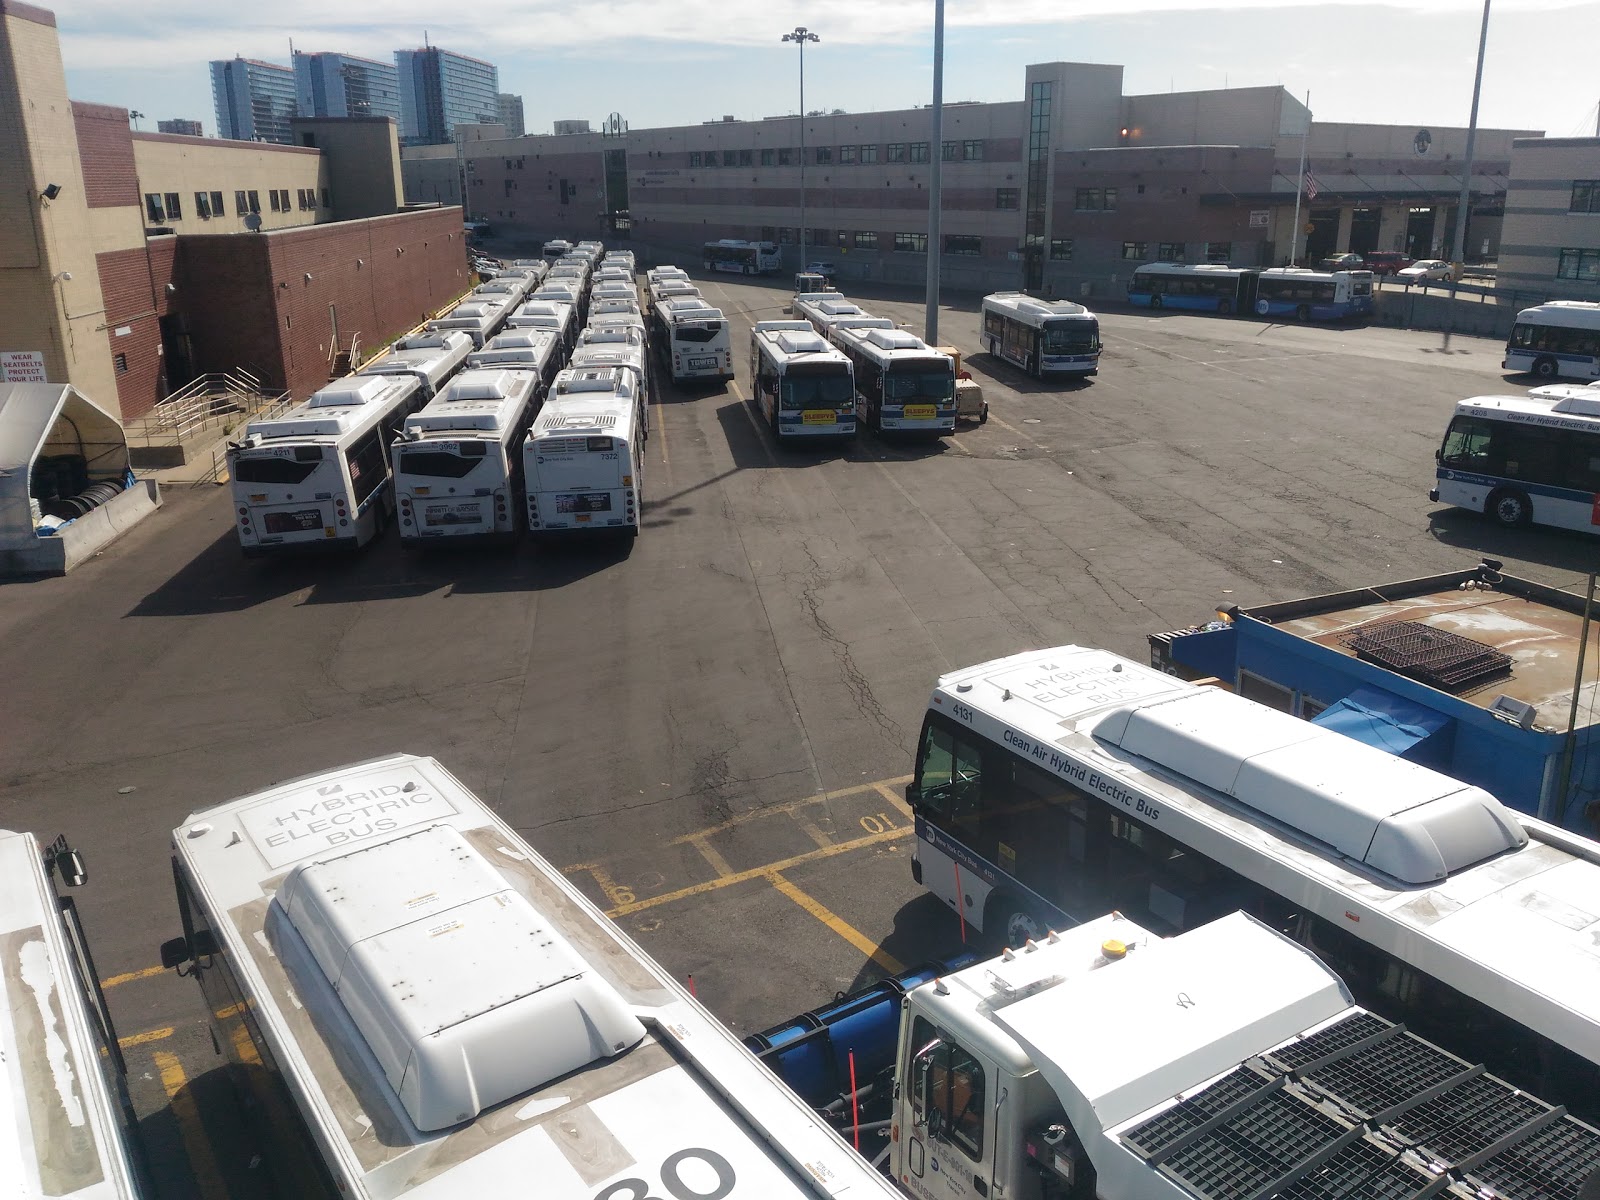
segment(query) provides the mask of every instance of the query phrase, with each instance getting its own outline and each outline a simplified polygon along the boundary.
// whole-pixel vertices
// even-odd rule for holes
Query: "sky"
[[[933,4],[927,0],[808,0],[806,4],[713,0],[493,0],[441,7],[435,0],[278,0],[267,10],[213,0],[170,0],[160,5],[128,5],[125,0],[74,0],[56,9],[72,98],[138,109],[148,130],[161,118],[187,117],[216,133],[207,62],[239,55],[287,64],[290,50],[338,51],[392,62],[392,50],[429,43],[496,63],[502,91],[523,95],[528,133],[548,132],[556,119],[587,118],[594,127],[615,111],[634,128],[694,124],[728,115],[747,120],[798,111],[799,54],[779,37],[802,22],[822,39],[805,49],[806,108],[858,112],[912,107],[932,99]],[[1056,60],[1122,64],[1125,94],[1281,84],[1309,103],[1318,121],[1466,126],[1482,11],[1478,0],[1407,0],[1383,5],[1346,0],[946,0],[945,100],[1022,100],[1025,65]],[[1600,86],[1593,48],[1600,44],[1600,0],[1493,0],[1479,125],[1567,136],[1595,135]]]

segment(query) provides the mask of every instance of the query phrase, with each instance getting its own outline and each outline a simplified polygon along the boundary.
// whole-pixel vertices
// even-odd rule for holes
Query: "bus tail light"
[[[624,487],[632,487],[633,483],[633,478],[631,474],[627,474],[622,477],[622,483]]]

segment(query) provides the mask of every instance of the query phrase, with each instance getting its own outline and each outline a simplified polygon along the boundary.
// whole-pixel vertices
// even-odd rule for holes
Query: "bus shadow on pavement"
[[[894,915],[894,928],[879,944],[878,949],[909,969],[929,961],[947,959],[958,955],[964,950],[984,956],[993,952],[983,940],[983,935],[969,926],[963,943],[960,921],[933,893],[924,892],[900,908]],[[845,991],[850,992],[872,984],[885,977],[887,972],[873,960],[866,958]]]
[[[937,456],[950,452],[945,439],[918,434],[897,437],[893,434],[879,435],[863,431],[853,437],[818,439],[813,443],[778,445],[753,408],[745,402],[735,399],[717,410],[717,418],[724,431],[728,446],[737,468],[761,470],[805,468],[832,461],[861,462],[909,461]]]
[[[1094,377],[1078,377],[1047,381],[1033,378],[999,357],[986,351],[979,351],[963,358],[963,365],[972,369],[975,374],[980,372],[988,379],[1018,394],[1055,394],[1070,395],[1090,390],[1095,384]]]
[[[1449,507],[1438,507],[1428,513],[1429,532],[1436,541],[1477,555],[1516,561],[1529,561],[1586,575],[1593,568],[1598,544],[1596,534],[1545,527],[1504,528],[1476,513]]]

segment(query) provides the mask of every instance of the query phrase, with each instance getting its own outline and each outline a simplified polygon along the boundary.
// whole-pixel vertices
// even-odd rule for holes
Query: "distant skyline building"
[[[566,136],[591,133],[590,122],[586,119],[554,120],[553,127],[553,133],[557,136]]]
[[[295,79],[291,67],[236,56],[233,60],[217,60],[209,63],[219,138],[292,144],[291,120],[297,113]]]
[[[493,64],[435,47],[395,51],[400,93],[402,144],[409,145],[450,144],[455,126],[459,124],[499,123],[498,90],[498,69]]]
[[[172,134],[199,137],[204,137],[202,123],[197,120],[176,118],[158,121],[158,132],[164,134]]]
[[[509,137],[521,137],[525,135],[525,125],[523,100],[521,96],[507,93],[499,93],[496,97],[500,123],[505,126]]]
[[[336,117],[390,117],[398,123],[401,118],[398,72],[396,65],[335,52],[296,52],[293,63],[299,116]]]

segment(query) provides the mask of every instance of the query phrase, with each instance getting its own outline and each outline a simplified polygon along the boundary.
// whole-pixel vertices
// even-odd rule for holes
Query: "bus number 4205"
[[[663,1161],[660,1172],[662,1186],[674,1200],[722,1200],[733,1192],[736,1181],[735,1169],[720,1154],[705,1148],[688,1148],[674,1153]],[[638,1178],[626,1178],[610,1184],[595,1196],[593,1200],[661,1200],[650,1192],[650,1183]],[[689,1171],[690,1181],[685,1181],[681,1169],[685,1163],[697,1159],[699,1165]],[[710,1190],[699,1190],[693,1185],[710,1186]]]

